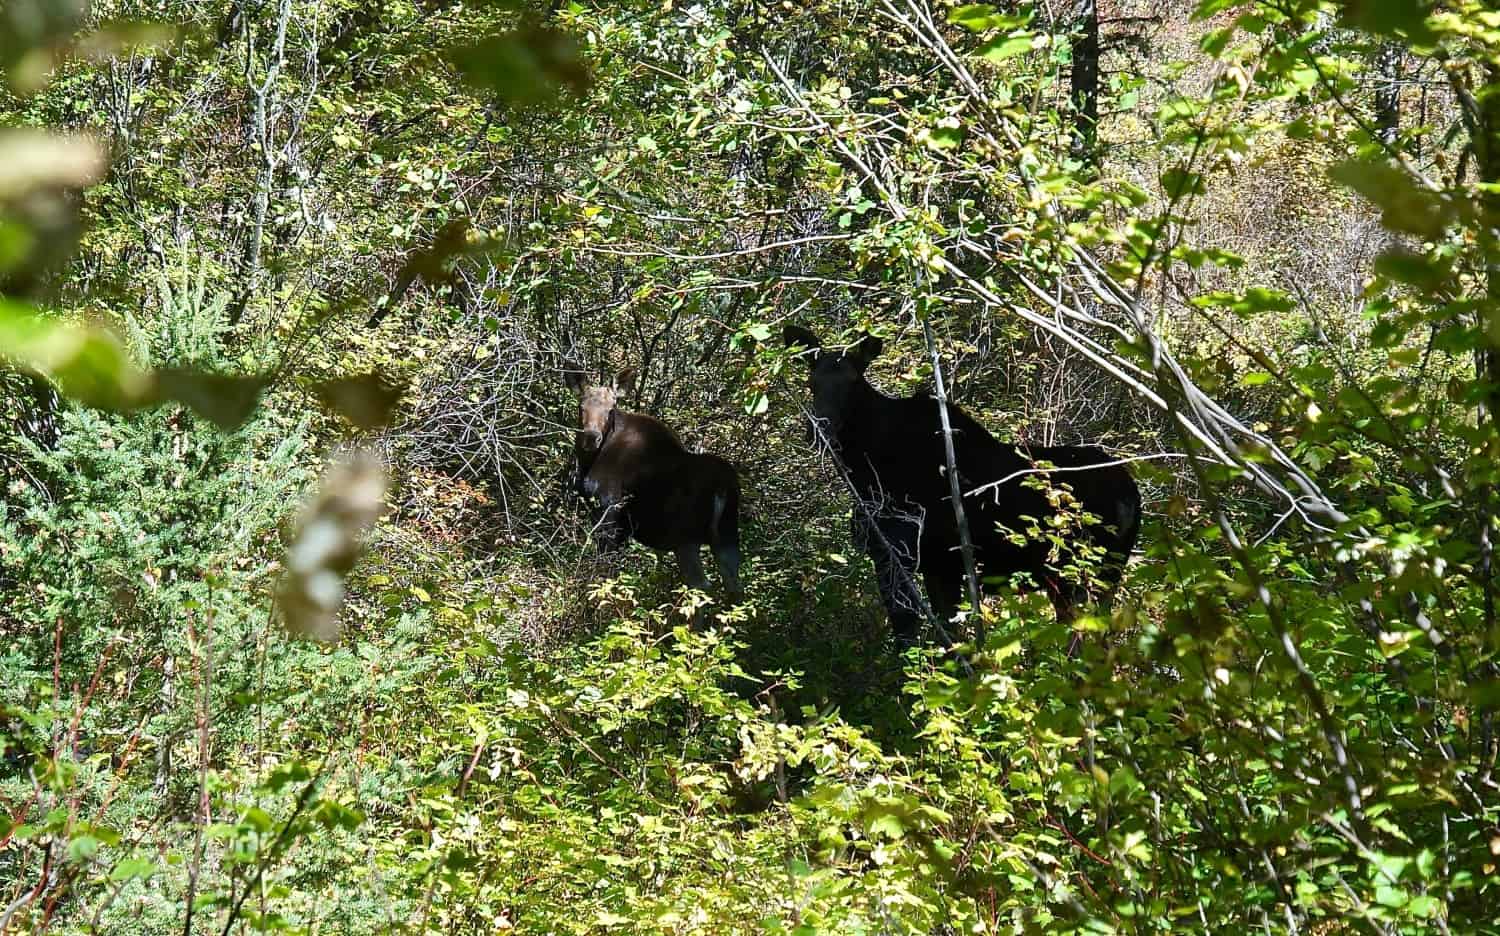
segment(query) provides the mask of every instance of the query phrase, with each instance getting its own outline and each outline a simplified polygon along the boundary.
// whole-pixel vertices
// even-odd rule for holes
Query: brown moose
[[[620,396],[629,392],[635,378],[632,368],[621,372],[609,386],[590,385],[582,370],[566,366],[563,380],[580,398],[580,427],[575,439],[580,494],[595,501],[600,509],[595,535],[604,548],[623,546],[631,538],[653,549],[675,552],[686,585],[707,592],[709,583],[700,557],[703,545],[711,547],[725,588],[733,598],[742,594],[738,576],[740,559],[738,527],[739,483],[735,467],[717,455],[690,452],[666,424],[650,416],[618,409]]]

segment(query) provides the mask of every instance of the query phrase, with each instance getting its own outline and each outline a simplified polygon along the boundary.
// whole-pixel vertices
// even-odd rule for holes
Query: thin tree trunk
[[[159,712],[165,726],[163,734],[158,740],[153,787],[153,797],[160,803],[164,802],[170,783],[172,768],[171,753],[175,739],[170,727],[172,714],[176,704],[176,671],[175,660],[163,637],[163,652],[162,683],[159,696]]]
[[[923,317],[922,326],[933,369],[936,398],[942,427],[948,482],[960,544],[971,608],[974,616],[976,647],[982,650],[986,636],[972,540],[965,510],[962,501],[962,483],[959,474],[940,356],[929,320]]]
[[[195,833],[185,903],[185,914],[183,936],[192,936],[195,898],[204,856],[205,835],[211,816],[211,803],[208,780],[211,757],[213,662],[213,626],[214,610],[211,590],[208,606],[202,618],[203,624],[202,632],[197,639],[197,721],[199,773],[198,800],[194,816]]]
[[[1481,247],[1486,269],[1486,297],[1480,309],[1482,344],[1475,352],[1475,376],[1485,387],[1483,402],[1476,413],[1479,427],[1487,430],[1492,444],[1500,432],[1500,240],[1493,229],[1487,228]],[[1478,571],[1482,600],[1483,630],[1488,650],[1493,654],[1498,637],[1494,574],[1494,546],[1500,535],[1495,523],[1497,508],[1495,487],[1492,483],[1481,491],[1478,505],[1480,530],[1478,541],[1480,557]],[[1480,182],[1500,183],[1500,96],[1489,94],[1480,99],[1471,129],[1471,148]],[[1493,707],[1480,708],[1479,719],[1482,741],[1480,756],[1484,774],[1488,775],[1496,759],[1494,717]],[[1500,211],[1500,196],[1490,192],[1480,196],[1490,216]],[[1486,84],[1491,87],[1500,79],[1500,68],[1490,67],[1484,73]],[[1497,669],[1492,661],[1483,666],[1486,676],[1495,677]]]
[[[1381,143],[1388,147],[1394,147],[1398,139],[1400,127],[1400,86],[1404,49],[1399,42],[1386,42],[1380,48],[1377,61],[1377,83],[1375,91],[1376,133]]]
[[[1091,174],[1098,169],[1097,133],[1098,117],[1100,40],[1099,35],[1099,20],[1096,0],[1076,0],[1071,27],[1076,37],[1073,42],[1070,76],[1070,91],[1074,112],[1072,155],[1082,163]]]
[[[253,103],[247,134],[249,144],[257,153],[259,161],[255,185],[251,198],[251,219],[241,260],[242,285],[240,294],[232,306],[230,322],[237,325],[249,302],[259,290],[262,271],[261,252],[266,218],[269,212],[270,196],[278,161],[273,147],[274,127],[282,107],[276,85],[285,62],[285,46],[292,6],[291,0],[279,0],[275,37],[267,55],[263,81],[256,82],[253,28],[246,17],[244,24],[246,46],[244,75]]]

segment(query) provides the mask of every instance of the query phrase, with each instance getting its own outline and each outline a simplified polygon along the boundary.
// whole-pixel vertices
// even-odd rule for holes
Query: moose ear
[[[637,370],[633,367],[627,367],[619,372],[614,379],[613,385],[616,391],[620,393],[629,394],[633,391],[637,377]]]
[[[861,373],[878,357],[883,348],[883,340],[874,335],[865,334],[848,353],[849,358],[855,363]]]
[[[800,346],[810,350],[818,350],[821,346],[821,342],[811,331],[796,325],[789,324],[784,327],[782,334],[784,344],[789,347]]]
[[[565,361],[562,366],[562,378],[566,386],[576,394],[582,396],[588,384],[587,374],[581,366],[569,361]]]

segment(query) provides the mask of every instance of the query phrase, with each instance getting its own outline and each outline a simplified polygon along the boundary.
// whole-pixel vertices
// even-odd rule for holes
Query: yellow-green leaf
[[[975,53],[990,61],[998,63],[1029,52],[1033,48],[1034,36],[1028,32],[1016,35],[999,37],[982,44]]]
[[[549,102],[566,89],[581,92],[589,86],[591,77],[581,58],[578,43],[571,35],[547,26],[528,24],[516,29],[491,35],[473,44],[450,49],[448,57],[470,83],[493,91],[514,106],[531,106]]]
[[[1354,190],[1381,209],[1383,225],[1393,231],[1408,233],[1431,239],[1440,235],[1455,216],[1453,203],[1440,193],[1421,187],[1408,173],[1393,165],[1375,162],[1347,161],[1332,168],[1329,173],[1334,180]]]

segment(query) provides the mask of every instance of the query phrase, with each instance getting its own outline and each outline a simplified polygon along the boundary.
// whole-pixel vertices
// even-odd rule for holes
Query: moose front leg
[[[625,500],[605,496],[601,501],[601,509],[593,530],[593,535],[601,551],[610,551],[623,547],[630,537],[630,530]]]
[[[916,644],[922,622],[926,616],[925,606],[914,577],[917,542],[921,527],[884,518],[878,523],[871,523],[857,507],[853,517],[855,542],[867,552],[874,564],[878,588],[887,612],[897,649],[903,650]]]
[[[709,589],[709,583],[702,561],[700,544],[686,544],[676,548],[675,552],[684,581],[689,588],[706,594]],[[703,624],[707,617],[707,606],[699,604],[693,615],[692,622],[695,627]]]

